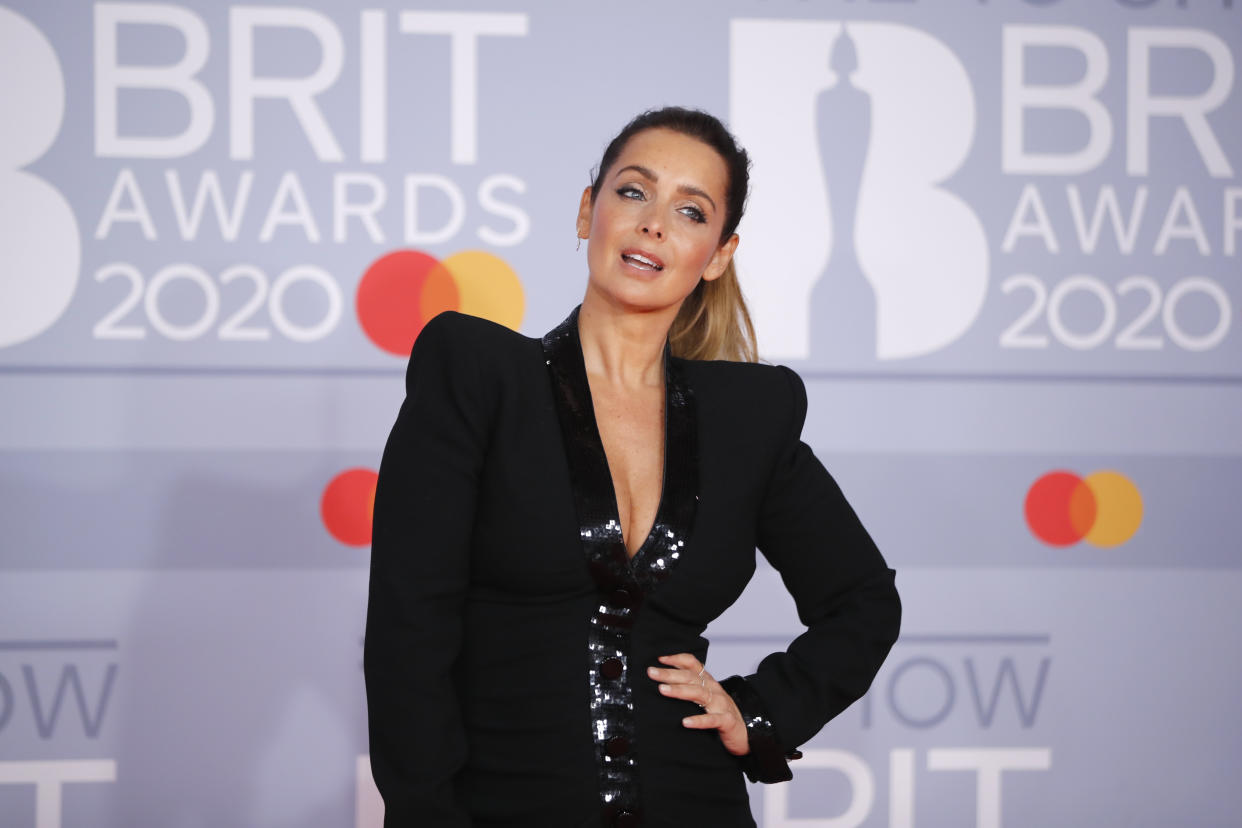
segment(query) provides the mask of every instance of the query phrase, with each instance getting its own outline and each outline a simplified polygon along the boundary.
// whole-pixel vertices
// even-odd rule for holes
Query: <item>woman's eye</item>
[[[618,195],[624,198],[635,199],[639,199],[643,198],[643,193],[638,188],[628,185],[620,187],[617,191]]]
[[[681,212],[697,223],[706,223],[706,218],[704,214],[698,207],[691,205],[681,208]]]

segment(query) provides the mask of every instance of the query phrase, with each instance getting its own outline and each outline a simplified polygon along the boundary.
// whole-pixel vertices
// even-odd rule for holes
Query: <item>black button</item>
[[[605,679],[614,680],[620,677],[623,671],[624,664],[621,659],[614,657],[609,657],[603,661],[600,667],[600,673]]]
[[[615,825],[619,828],[636,828],[640,825],[640,821],[637,815],[630,811],[626,810],[619,813],[616,818]]]
[[[629,591],[623,588],[618,588],[611,593],[610,602],[613,607],[620,608],[626,608],[631,606],[631,595]]]
[[[608,740],[607,745],[607,751],[610,756],[617,757],[621,756],[629,752],[630,746],[629,740],[623,736],[616,736]]]

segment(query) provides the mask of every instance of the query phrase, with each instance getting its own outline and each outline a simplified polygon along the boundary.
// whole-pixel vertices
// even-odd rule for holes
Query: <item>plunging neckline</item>
[[[628,553],[621,528],[615,488],[599,431],[577,330],[578,308],[564,322],[541,339],[567,464],[569,491],[578,520],[578,532],[587,570],[596,587],[597,604],[587,627],[588,680],[591,703],[591,732],[599,775],[602,812],[608,821],[623,811],[641,809],[632,687],[630,633],[651,591],[670,576],[687,550],[698,502],[697,417],[692,390],[685,380],[680,361],[673,359],[666,341],[664,355],[664,439],[660,497],[651,529],[632,557]]]
[[[648,531],[643,537],[642,541],[631,554],[626,540],[625,527],[620,518],[619,499],[617,495],[616,479],[613,474],[612,466],[607,454],[594,405],[594,393],[590,391],[590,381],[589,374],[585,369],[585,358],[583,355],[583,367],[587,385],[591,422],[594,432],[598,439],[599,447],[610,485],[608,495],[612,504],[612,511],[616,518],[622,544],[626,551],[627,559],[632,562],[650,543],[658,525],[666,488],[666,480],[668,472],[668,415],[669,407],[666,368],[661,365],[661,374],[665,376],[660,395],[662,399],[661,426],[661,450],[659,484],[660,490]],[[665,360],[669,358],[667,344],[661,359]],[[579,335],[578,342],[580,349],[581,343]]]
[[[664,387],[663,440],[660,493],[652,523],[632,556],[626,548],[612,471],[600,434],[577,327],[579,308],[575,308],[568,318],[543,338],[546,362],[551,372],[583,544],[589,560],[607,560],[623,570],[612,573],[628,580],[662,580],[678,560],[690,530],[697,503],[697,425],[691,393],[666,341],[663,356]]]
[[[576,364],[581,370],[581,375],[585,390],[585,413],[589,418],[590,434],[602,460],[607,481],[607,497],[610,507],[610,516],[615,522],[620,544],[625,553],[627,563],[632,569],[640,555],[651,545],[665,507],[665,495],[667,488],[669,441],[668,417],[670,408],[668,366],[671,356],[667,340],[663,349],[661,371],[664,376],[662,393],[663,401],[663,414],[661,418],[662,440],[660,483],[660,492],[650,526],[642,541],[631,555],[625,540],[624,527],[620,519],[620,511],[612,469],[599,428],[589,376],[585,366],[585,357],[582,351],[580,334],[578,328],[579,308],[576,308],[571,318],[574,343],[577,357]]]

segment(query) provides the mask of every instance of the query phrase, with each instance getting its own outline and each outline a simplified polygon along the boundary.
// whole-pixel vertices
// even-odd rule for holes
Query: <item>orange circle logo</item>
[[[398,250],[380,257],[367,268],[359,283],[356,296],[356,309],[361,327],[370,340],[381,349],[398,356],[408,356],[416,337],[428,321],[443,310],[454,310],[491,320],[515,330],[521,324],[525,308],[524,291],[515,271],[502,259],[484,251],[474,250],[462,251],[440,260],[417,250]]]
[[[1099,547],[1114,547],[1123,544],[1135,534],[1142,520],[1143,504],[1140,492],[1129,478],[1116,471],[1104,470],[1082,477],[1068,471],[1054,471],[1040,477],[1029,489],[1024,504],[1025,519],[1032,533],[1042,542],[1055,546],[1069,546],[1082,540]]]
[[[377,472],[363,468],[353,468],[340,473],[333,478],[324,489],[320,504],[320,513],[324,525],[331,535],[340,542],[352,546],[364,546],[371,543],[376,484],[378,477]]]

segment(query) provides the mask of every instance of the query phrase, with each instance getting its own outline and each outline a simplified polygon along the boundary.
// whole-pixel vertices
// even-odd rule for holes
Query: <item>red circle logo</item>
[[[365,546],[370,544],[372,539],[372,524],[377,478],[377,472],[363,468],[353,468],[340,473],[333,478],[324,489],[320,504],[320,512],[323,523],[331,535],[341,543],[352,546]]]
[[[524,290],[515,272],[503,259],[484,251],[474,250],[462,251],[440,260],[417,250],[398,250],[382,256],[369,266],[359,282],[356,298],[356,309],[362,330],[376,346],[395,355],[407,357],[418,334],[429,320],[442,311],[453,310],[488,319],[516,330],[521,324],[525,307]]]

